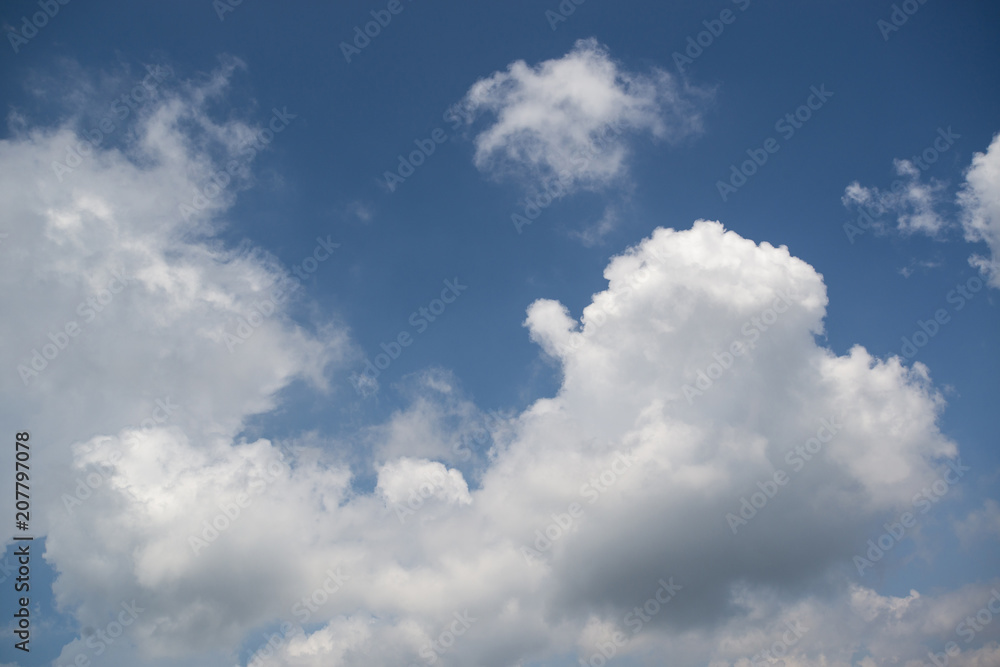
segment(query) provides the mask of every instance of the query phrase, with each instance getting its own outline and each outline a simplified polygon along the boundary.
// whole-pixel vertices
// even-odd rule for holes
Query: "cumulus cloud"
[[[173,416],[174,423],[225,432],[233,429],[247,415],[274,407],[273,391],[299,376],[323,385],[322,369],[345,352],[343,333],[328,329],[321,339],[304,331],[285,315],[285,304],[299,296],[294,279],[267,253],[245,246],[226,248],[212,238],[221,230],[219,213],[229,206],[239,185],[234,175],[229,188],[216,186],[219,165],[206,153],[244,150],[257,129],[239,121],[218,125],[202,108],[221,91],[219,78],[232,73],[226,66],[203,86],[177,91],[137,120],[139,139],[126,150],[93,148],[66,126],[17,134],[0,145],[6,240],[0,280],[12,287],[3,294],[5,308],[20,315],[20,320],[0,322],[4,343],[4,385],[21,405],[36,407],[59,401],[69,426],[52,425],[60,439],[109,433],[140,423],[156,409],[156,399],[170,398],[184,407]],[[249,316],[255,322],[248,331],[240,325]],[[143,388],[138,392],[121,390],[126,384]],[[235,377],[246,381],[230,388]],[[58,167],[73,164],[68,174]],[[275,302],[273,292],[284,289]]]
[[[436,505],[425,522],[406,521],[403,539],[372,523],[379,554],[396,554],[376,567],[367,563],[365,608],[383,621],[356,628],[339,615],[314,635],[291,640],[267,665],[319,665],[322,654],[347,664],[425,664],[417,656],[435,655],[445,664],[511,664],[523,659],[573,654],[586,660],[618,632],[628,639],[614,650],[642,659],[670,652],[682,664],[748,664],[753,655],[773,648],[796,622],[813,629],[823,627],[833,609],[841,621],[788,647],[786,665],[846,661],[860,647],[883,660],[905,643],[876,646],[893,621],[892,609],[905,603],[847,582],[851,559],[886,514],[910,507],[913,490],[940,474],[930,464],[956,454],[955,446],[936,431],[935,416],[943,407],[923,368],[874,359],[859,347],[841,358],[816,345],[826,303],[825,289],[816,271],[781,248],[751,242],[711,222],[699,222],[689,231],[661,230],[607,266],[608,289],[595,296],[578,321],[557,301],[539,300],[529,308],[526,325],[533,340],[561,363],[565,375],[560,392],[518,415],[468,504]],[[725,517],[781,467],[794,480],[734,535]],[[732,340],[746,341],[747,351],[692,404],[682,388],[731,346]],[[819,456],[796,463],[787,454],[816,434],[825,420],[835,428]],[[397,594],[376,613],[380,582],[389,572]],[[451,625],[454,613],[467,613],[476,620],[469,629]],[[661,605],[666,585],[679,587],[668,605]],[[398,466],[429,468],[429,462],[406,460]],[[775,307],[784,308],[776,320],[762,314]],[[345,615],[355,601],[336,606]],[[928,636],[918,628],[906,640]],[[860,594],[868,603],[850,603]]]
[[[840,357],[819,344],[828,299],[821,275],[786,249],[743,238],[714,221],[698,221],[688,230],[661,229],[608,262],[605,288],[577,315],[555,300],[540,298],[527,308],[526,334],[560,366],[560,389],[517,414],[485,418],[444,373],[423,374],[411,404],[349,442],[374,453],[359,461],[315,436],[286,440],[239,436],[249,417],[275,409],[282,389],[301,379],[320,389],[352,347],[345,333],[328,324],[307,328],[293,322],[282,299],[242,337],[236,328],[287,274],[273,258],[248,248],[225,248],[214,235],[227,205],[218,197],[191,216],[178,209],[215,174],[220,154],[257,134],[250,125],[216,124],[200,105],[205,98],[181,90],[144,116],[133,152],[98,150],[61,185],[50,168],[78,138],[67,128],[28,131],[0,143],[4,229],[4,368],[0,409],[7,423],[32,423],[47,481],[34,501],[43,517],[58,604],[88,630],[61,651],[60,662],[70,664],[126,605],[137,617],[103,664],[233,664],[292,665],[520,664],[528,660],[588,659],[620,633],[615,652],[658,664],[666,651],[680,664],[740,664],[785,637],[797,621],[808,628],[787,651],[787,664],[845,664],[861,653],[884,665],[900,646],[883,641],[904,620],[914,656],[953,630],[953,614],[920,612],[923,596],[885,597],[858,583],[852,558],[959,456],[957,446],[937,430],[944,402],[924,365],[875,358],[859,346]],[[609,89],[628,124],[666,137],[643,100],[658,98],[585,43],[569,61],[523,71],[515,65],[496,85],[518,91],[564,65],[598,87],[595,99],[571,87],[562,93],[583,124],[616,115],[600,105]],[[50,341],[59,351],[26,383],[15,369]],[[995,655],[995,625],[962,652],[983,662]],[[984,596],[960,591],[944,608],[976,611]],[[63,346],[50,336],[78,317],[81,331]],[[93,319],[75,312],[89,298],[98,299]],[[184,134],[191,127],[210,128],[205,143]],[[481,446],[473,455],[463,434],[474,431]]]
[[[994,137],[992,142],[985,153],[976,153],[966,174],[966,179],[957,199],[962,209],[962,223],[966,240],[972,242],[986,242],[991,256],[985,257],[977,254],[970,259],[970,263],[979,268],[989,279],[993,287],[1000,288],[1000,133]]]
[[[699,132],[703,126],[699,107],[706,93],[686,87],[665,71],[655,70],[646,75],[628,71],[611,59],[607,49],[592,38],[580,41],[562,58],[545,61],[533,67],[520,60],[511,64],[506,71],[498,72],[473,84],[462,103],[472,119],[487,113],[493,120],[475,136],[475,164],[480,170],[495,176],[512,176],[536,182],[546,179],[558,181],[560,191],[582,188],[596,189],[620,180],[627,172],[628,136],[647,133],[655,139],[674,140]]]
[[[449,503],[467,504],[471,503],[467,485],[461,473],[455,469],[450,470],[440,463],[427,460],[419,460],[400,458],[385,464],[379,471],[377,487],[387,502],[396,505],[411,499],[431,496]]]
[[[115,594],[123,598],[146,593],[154,610],[137,630],[145,649],[158,656],[191,647],[230,646],[241,631],[291,615],[295,600],[319,585],[326,568],[339,566],[351,579],[310,618],[323,623],[319,630],[289,636],[264,664],[424,664],[430,654],[445,664],[499,664],[569,652],[588,657],[603,640],[601,631],[629,633],[622,652],[640,656],[669,647],[696,664],[707,657],[705,638],[729,631],[749,651],[781,628],[754,610],[757,600],[841,581],[853,555],[886,514],[908,506],[914,488],[935,478],[934,461],[956,455],[955,446],[936,431],[935,416],[943,406],[922,368],[872,358],[860,348],[841,358],[816,345],[827,298],[817,272],[783,248],[755,244],[706,221],[687,231],[662,230],[609,264],[607,286],[577,320],[558,302],[539,300],[528,310],[528,333],[564,367],[562,389],[515,418],[475,490],[470,492],[460,473],[428,458],[392,457],[380,467],[375,495],[350,493],[349,470],[324,462],[322,452],[292,449],[283,465],[275,443],[203,443],[196,449],[180,431],[146,433],[141,447],[108,440],[81,445],[76,457],[82,466],[103,447],[122,451],[98,496],[52,529],[52,556],[61,565],[85,535],[101,534],[93,562],[67,566],[59,589],[68,601],[79,595],[85,567],[117,572]],[[735,534],[725,517],[781,467],[794,481]],[[737,339],[748,348],[692,405],[682,390]],[[826,419],[835,431],[819,455],[798,469],[785,454],[815,435]],[[656,596],[660,581],[681,587],[669,605],[641,624],[630,611]],[[213,541],[210,526],[244,495],[247,505]],[[392,506],[422,496],[402,522]],[[274,570],[263,590],[243,585]],[[238,568],[230,563],[249,551],[255,558]],[[208,543],[194,555],[192,532]],[[762,314],[783,307],[777,320]]]
[[[714,647],[700,663],[722,667],[751,667],[774,664],[791,667],[903,665],[913,667],[929,664],[929,652],[941,653],[948,641],[961,645],[960,653],[951,655],[948,663],[967,666],[988,664],[1000,654],[996,640],[1000,635],[1000,627],[988,627],[971,637],[974,643],[967,642],[969,625],[964,621],[988,603],[997,582],[982,585],[972,585],[938,595],[923,595],[913,589],[901,596],[882,595],[870,588],[856,584],[847,585],[831,598],[805,596],[791,603],[772,593],[743,589],[736,594],[746,613],[730,618],[711,633],[690,633],[679,648],[688,659],[699,653],[697,642],[711,643]],[[680,662],[693,665],[693,659]]]
[[[33,529],[49,536],[47,557],[61,574],[56,586],[57,602],[89,629],[102,628],[108,612],[187,568],[177,511],[204,507],[194,500],[215,483],[213,472],[227,469],[207,453],[229,456],[234,466],[247,455],[232,439],[251,415],[268,412],[278,404],[276,393],[296,380],[326,392],[327,376],[351,351],[344,331],[324,323],[306,329],[287,316],[288,305],[302,297],[297,281],[269,254],[245,245],[230,248],[217,240],[223,214],[248,183],[255,154],[266,150],[257,125],[239,120],[219,121],[205,110],[219,101],[240,65],[227,61],[198,83],[160,77],[154,102],[134,106],[111,137],[78,134],[79,118],[72,116],[53,128],[29,126],[20,117],[0,145],[0,198],[3,202],[0,277],[3,307],[0,386],[3,421],[31,430],[33,467],[43,472],[32,485]],[[105,511],[130,528],[117,535],[76,519]],[[187,618],[144,615],[141,621],[188,629],[198,644],[193,614]],[[186,489],[185,500],[162,493],[156,473]],[[127,553],[93,552],[95,538],[132,550]],[[239,163],[226,182],[218,175],[229,159]],[[149,510],[145,527],[135,524],[137,508]],[[12,478],[0,482],[4,497],[13,498]],[[218,616],[231,634],[235,621]],[[157,645],[152,630],[142,642]]]

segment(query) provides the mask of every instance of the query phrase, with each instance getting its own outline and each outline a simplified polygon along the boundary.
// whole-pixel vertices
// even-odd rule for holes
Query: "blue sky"
[[[69,665],[81,652],[98,664],[248,664],[266,636],[297,618],[292,606],[340,568],[350,576],[262,665],[438,664],[575,665],[614,645],[610,664],[661,664],[665,652],[684,665],[930,664],[929,651],[962,666],[1000,661],[1000,623],[986,623],[965,643],[960,623],[987,603],[998,580],[997,438],[992,416],[1000,389],[1000,272],[999,7],[977,2],[582,2],[265,4],[224,0],[164,4],[11,0],[3,6],[0,254],[3,421],[8,435],[28,429],[39,445],[33,456],[32,652],[17,651],[9,631],[0,647],[0,665]],[[100,658],[87,645],[87,629],[105,627],[132,598],[150,609]],[[632,636],[627,613],[672,576],[685,587]],[[856,560],[908,510],[918,522],[866,569]],[[248,501],[232,524],[201,548],[196,536],[243,493]],[[479,619],[447,649],[426,650],[458,612]],[[795,471],[784,453],[812,437],[820,454]],[[727,518],[758,490],[768,498],[741,526]],[[532,542],[564,512],[571,521],[544,550]],[[101,481],[77,508],[65,501],[97,469]],[[960,463],[970,469],[938,495],[931,485]],[[789,622],[815,628],[775,653]],[[580,484],[611,470],[592,507]],[[8,629],[17,602],[6,580],[0,598]],[[3,480],[4,512],[13,516],[13,481]],[[921,513],[924,488],[941,500]],[[791,479],[766,493],[779,469]],[[844,427],[817,433],[832,416]]]

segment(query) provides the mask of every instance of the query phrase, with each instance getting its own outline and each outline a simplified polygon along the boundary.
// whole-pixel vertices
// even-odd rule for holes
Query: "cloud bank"
[[[136,143],[125,150],[96,148],[61,185],[50,168],[79,138],[68,127],[23,131],[1,143],[4,253],[2,413],[9,423],[35,424],[32,437],[46,443],[39,499],[58,604],[81,624],[81,636],[63,649],[59,664],[103,652],[103,664],[401,665],[505,665],[560,659],[598,664],[610,653],[657,665],[667,653],[677,665],[748,665],[777,655],[788,664],[916,664],[958,632],[957,623],[989,601],[982,586],[930,595],[881,596],[871,588],[892,552],[859,574],[855,560],[900,512],[916,512],[912,495],[960,464],[958,448],[937,429],[944,402],[923,365],[873,357],[860,346],[841,357],[819,344],[828,300],[822,276],[786,248],[744,239],[718,222],[698,220],[688,230],[660,229],[607,263],[606,286],[577,317],[558,301],[541,298],[527,307],[525,331],[563,374],[558,392],[491,424],[490,450],[463,473],[454,446],[479,413],[444,373],[424,376],[424,397],[353,443],[377,453],[369,469],[359,469],[319,437],[246,440],[239,435],[250,418],[279,407],[283,388],[304,380],[322,392],[353,348],[347,333],[328,322],[305,328],[288,316],[288,299],[273,296],[277,284],[296,298],[286,270],[261,250],[226,247],[216,236],[232,199],[221,194],[194,216],[178,208],[217,174],[221,156],[239,152],[262,131],[245,123],[215,122],[202,105],[225,90],[225,69],[208,84],[177,89],[141,118]],[[555,128],[539,141],[532,102],[548,72],[565,66],[581,76],[556,96],[583,130],[616,118],[661,137],[673,131],[656,120],[657,84],[624,76],[586,42],[567,59],[529,70],[518,65],[474,89],[487,106],[501,88],[515,102],[499,106],[500,126],[480,141],[485,151],[552,169],[555,152],[589,140],[587,133]],[[997,624],[979,630],[950,665],[986,664],[997,656]],[[50,342],[59,352],[25,381],[16,369]],[[109,621],[131,609],[127,641],[105,643]],[[622,162],[574,177],[588,182],[616,176]],[[78,320],[78,335],[57,336],[69,320]],[[356,483],[374,474],[374,489]]]

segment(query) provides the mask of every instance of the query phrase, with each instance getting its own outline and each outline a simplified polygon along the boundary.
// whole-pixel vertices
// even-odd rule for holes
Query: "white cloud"
[[[923,233],[932,236],[938,235],[947,225],[944,219],[936,212],[936,208],[941,202],[941,194],[945,187],[943,183],[933,180],[928,184],[922,183],[919,169],[909,160],[898,159],[893,162],[899,178],[888,191],[881,191],[877,188],[865,188],[856,181],[848,186],[842,199],[845,206],[866,210],[875,220],[874,224],[877,228],[884,229],[885,225],[879,218],[887,212],[896,217],[896,229],[903,234]]]
[[[447,468],[440,463],[427,460],[418,460],[406,458],[398,458],[382,466],[379,471],[377,488],[387,502],[394,505],[403,503],[412,498],[433,497],[448,503],[468,504],[472,502],[467,485],[461,473],[457,470]]]
[[[564,190],[579,188],[596,189],[620,180],[627,172],[628,135],[648,133],[655,139],[675,140],[700,131],[702,126],[699,104],[705,93],[687,88],[664,70],[655,70],[649,74],[630,73],[610,58],[607,49],[593,39],[579,40],[563,58],[545,61],[532,68],[523,61],[513,62],[505,72],[498,72],[473,84],[463,103],[473,117],[487,112],[496,119],[475,137],[475,164],[480,170],[496,176],[514,175],[524,180],[560,179]]]
[[[445,461],[471,461],[470,432],[478,429],[481,416],[475,405],[462,396],[452,375],[440,369],[430,369],[406,377],[397,384],[397,389],[409,403],[406,409],[394,411],[383,423],[368,429],[365,450],[371,452],[370,464],[378,466],[394,458],[424,458]],[[486,445],[486,433],[477,433],[478,445]]]
[[[932,179],[930,183],[922,183],[920,171],[911,161],[898,159],[894,161],[896,172],[900,176],[887,191],[866,187],[855,181],[846,188],[842,200],[845,207],[859,211],[859,220],[879,231],[885,232],[888,225],[880,218],[888,212],[896,217],[896,229],[903,234],[921,233],[937,238],[952,225],[937,212],[944,201],[945,184]],[[956,198],[960,223],[964,231],[965,240],[972,243],[985,242],[989,250],[989,257],[977,253],[970,257],[970,264],[978,268],[993,287],[1000,288],[1000,213],[1000,134],[997,134],[985,153],[975,153]],[[864,232],[856,228],[849,238]],[[907,268],[902,271],[907,277],[912,270]]]
[[[981,269],[988,278],[993,287],[1000,288],[1000,133],[994,137],[992,142],[985,153],[976,153],[966,174],[966,181],[959,194],[958,201],[963,210],[962,221],[966,240],[972,242],[985,242],[990,250],[990,257],[975,255],[970,259],[971,263]]]
[[[313,334],[287,316],[287,305],[300,297],[282,266],[269,254],[246,247],[228,248],[214,237],[221,227],[219,218],[249,179],[241,175],[191,216],[179,210],[198,192],[204,192],[221,159],[243,150],[256,128],[234,120],[219,124],[203,108],[223,95],[236,66],[228,62],[201,84],[162,83],[158,101],[129,116],[134,141],[116,134],[122,145],[93,148],[72,131],[73,117],[56,128],[15,129],[0,145],[0,201],[4,202],[1,227],[8,235],[0,249],[0,302],[5,316],[0,322],[0,387],[2,420],[32,431],[32,467],[46,472],[32,482],[33,530],[49,536],[47,556],[60,573],[56,589],[58,603],[87,625],[102,628],[108,611],[123,601],[148,598],[149,588],[182,572],[193,574],[183,550],[190,524],[180,522],[177,512],[192,509],[189,519],[211,510],[213,475],[246,463],[247,451],[262,462],[266,453],[230,441],[252,415],[270,411],[277,405],[276,392],[297,379],[325,391],[326,375],[351,352],[344,332],[324,324]],[[190,607],[183,613],[142,615],[136,641],[158,647],[156,627],[189,634],[196,646],[205,627],[220,628],[220,636],[238,639],[240,609],[200,628]],[[187,600],[196,576],[181,583],[175,592]],[[245,342],[240,334],[240,317],[254,320]],[[110,522],[75,523],[81,517],[94,518],[107,511]],[[0,482],[4,497],[13,498],[12,478]],[[288,293],[277,303],[270,300],[281,283]],[[66,649],[70,658],[83,646],[83,639]],[[94,550],[96,539],[107,540],[108,551]],[[241,339],[230,352],[226,335]],[[164,491],[163,479],[179,484]],[[232,488],[221,485],[218,498]],[[170,494],[184,488],[184,498]]]
[[[788,667],[831,665],[902,665],[914,667],[930,664],[929,652],[941,653],[948,641],[960,645],[961,654],[949,656],[948,665],[990,664],[1000,653],[995,641],[1000,635],[1000,627],[987,627],[968,644],[963,620],[980,609],[991,596],[990,588],[999,582],[971,585],[942,594],[924,596],[913,590],[902,596],[882,595],[864,586],[850,585],[833,600],[807,598],[789,606],[777,598],[751,594],[745,600],[754,613],[767,620],[762,631],[747,625],[744,619],[736,618],[725,632],[732,638],[731,643],[719,646],[714,664],[751,667],[750,659],[756,656],[765,665],[782,658]],[[779,650],[770,661],[761,652]],[[788,632],[789,626],[799,629],[800,638]]]
[[[859,347],[841,358],[816,345],[827,296],[818,274],[783,248],[755,244],[713,223],[699,222],[689,231],[662,230],[607,266],[608,290],[595,296],[578,325],[559,303],[539,301],[528,311],[529,334],[562,362],[565,378],[557,396],[539,401],[515,420],[512,434],[499,444],[477,490],[469,491],[460,473],[428,459],[392,457],[379,468],[376,496],[348,492],[348,471],[311,449],[298,448],[230,527],[195,557],[188,538],[266,475],[278,455],[271,442],[195,444],[178,431],[145,433],[141,446],[126,447],[111,440],[77,450],[79,466],[103,448],[124,451],[107,484],[75,516],[53,525],[51,557],[65,572],[58,589],[65,600],[81,600],[80,615],[109,596],[106,588],[85,594],[97,566],[114,575],[113,598],[159,591],[137,633],[152,654],[224,647],[269,618],[290,618],[294,600],[310,592],[334,563],[352,578],[310,620],[327,623],[321,630],[286,641],[267,665],[408,664],[433,647],[458,612],[477,620],[441,657],[442,664],[501,664],[573,650],[589,656],[599,628],[624,628],[629,610],[654,595],[658,580],[673,577],[683,588],[669,607],[650,621],[622,652],[675,650],[693,665],[708,658],[716,632],[747,651],[780,628],[751,612],[753,599],[829,585],[886,515],[909,505],[913,490],[935,478],[928,462],[955,454],[955,446],[938,433],[933,420],[942,407],[923,371],[873,359]],[[792,474],[784,453],[807,440],[830,415],[843,415],[837,436],[735,537],[723,517],[779,467]],[[770,308],[781,291],[791,304],[720,381],[690,406],[680,388],[751,319]],[[408,499],[424,475],[438,480],[415,517],[400,523],[390,504]],[[88,562],[69,563],[83,539],[96,554]],[[416,433],[438,438],[419,423],[423,408],[406,417]],[[525,559],[522,547],[541,547],[537,558]],[[538,532],[551,531],[551,547],[538,542]]]
[[[668,651],[679,664],[729,664],[773,644],[787,621],[818,627],[796,644],[798,664],[838,664],[865,650],[878,665],[888,662],[897,621],[908,621],[906,642],[946,636],[953,617],[908,622],[921,597],[887,598],[850,584],[853,555],[959,452],[936,428],[944,403],[923,365],[873,358],[861,346],[840,357],[817,344],[828,299],[821,275],[786,249],[744,239],[715,222],[697,221],[690,230],[661,229],[608,263],[607,285],[577,317],[557,301],[540,299],[527,308],[526,333],[560,364],[560,390],[516,415],[492,420],[473,475],[460,468],[460,435],[485,420],[445,373],[423,374],[413,404],[348,443],[374,452],[362,467],[313,435],[289,442],[237,437],[249,417],[278,406],[278,392],[299,378],[324,387],[324,370],[351,352],[344,332],[324,326],[315,334],[293,323],[280,306],[232,353],[223,338],[285,272],[264,253],[223,249],[212,235],[225,201],[186,221],[176,208],[212,171],[212,161],[180,127],[214,127],[194,97],[173,96],[145,118],[135,156],[101,150],[60,186],[49,166],[74,138],[68,130],[32,131],[0,144],[0,196],[10,237],[0,246],[4,341],[1,413],[7,423],[31,423],[47,485],[35,487],[59,604],[86,626],[99,629],[124,601],[144,609],[104,664],[220,664],[237,662],[236,651],[281,621],[308,624],[308,632],[284,637],[264,665],[400,665],[416,663],[505,665],[569,654],[590,656],[606,631],[629,631],[621,653],[654,660]],[[121,267],[131,279],[26,388],[14,369]],[[778,468],[790,477],[735,535],[726,518]],[[656,598],[663,579],[682,586],[669,603],[635,628],[634,608]],[[426,475],[434,481],[416,515],[400,522],[392,504],[410,500]],[[656,131],[627,84],[625,120]],[[69,513],[62,500],[91,472],[101,479]],[[684,392],[707,367],[714,380],[692,401]],[[164,396],[181,406],[167,420],[149,419]],[[63,649],[63,663],[89,648],[82,637]],[[207,132],[220,138],[248,136],[240,127]],[[590,67],[603,61],[585,50],[575,57]],[[960,590],[956,608],[982,604]],[[332,571],[343,571],[344,583],[325,588]],[[730,356],[734,340],[746,343],[744,353]],[[607,115],[583,104],[587,118]]]

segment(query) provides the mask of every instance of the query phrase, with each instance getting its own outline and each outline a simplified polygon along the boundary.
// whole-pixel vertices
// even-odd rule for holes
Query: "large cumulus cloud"
[[[263,253],[224,248],[212,235],[226,202],[193,219],[177,209],[215,168],[207,143],[189,141],[181,120],[194,115],[210,143],[233,148],[253,130],[216,124],[181,91],[144,117],[135,155],[106,150],[74,172],[72,185],[54,185],[50,165],[75,138],[69,129],[25,132],[0,145],[8,261],[2,270],[6,313],[2,410],[37,425],[32,436],[49,443],[46,465],[56,483],[40,496],[59,603],[88,628],[101,630],[124,601],[143,608],[112,659],[122,664],[247,662],[249,650],[265,665],[525,664],[529,661],[589,660],[618,636],[614,652],[657,663],[666,650],[681,664],[745,665],[799,626],[810,628],[782,650],[786,664],[849,664],[855,654],[880,665],[900,654],[922,659],[918,641],[945,641],[964,608],[981,604],[978,588],[940,596],[881,596],[859,580],[852,559],[888,517],[911,508],[914,491],[935,481],[959,451],[936,427],[944,402],[924,365],[874,358],[860,346],[840,357],[819,343],[828,299],[822,276],[783,247],[746,240],[717,222],[697,221],[687,230],[660,229],[608,263],[604,290],[578,315],[544,297],[527,307],[526,334],[559,365],[560,391],[509,417],[490,420],[490,449],[462,470],[455,444],[480,415],[446,373],[425,377],[423,397],[356,441],[376,454],[351,460],[313,435],[283,441],[237,437],[249,417],[277,406],[279,391],[297,379],[310,379],[319,390],[351,347],[346,334],[329,326],[305,331],[280,307],[231,353],[224,336],[285,272]],[[122,268],[130,282],[27,388],[15,367]],[[995,654],[992,629],[962,651],[967,665]],[[62,497],[89,473],[102,479],[81,502],[67,504]],[[165,396],[181,405],[169,419],[144,423]],[[63,662],[89,649],[83,636],[63,649]],[[374,489],[353,483],[374,474]]]

